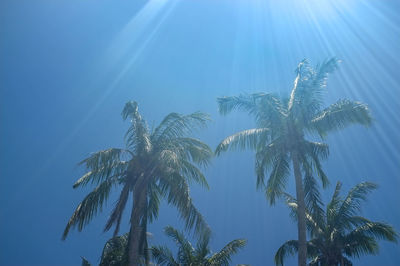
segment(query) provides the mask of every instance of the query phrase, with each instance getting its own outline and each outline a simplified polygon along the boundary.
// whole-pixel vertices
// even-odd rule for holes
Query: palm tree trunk
[[[145,186],[136,186],[134,192],[134,206],[131,215],[131,221],[130,219],[131,224],[129,238],[129,245],[128,250],[129,266],[136,266],[140,265],[140,254],[141,256],[140,247],[140,241],[143,229],[141,225],[141,221],[146,214],[144,213],[146,201],[147,187]]]
[[[302,177],[301,173],[299,160],[297,152],[292,152],[292,158],[294,173],[296,188],[296,195],[298,207],[297,209],[298,223],[298,266],[306,266],[307,255],[306,234],[306,228],[305,207],[304,192],[303,188]]]

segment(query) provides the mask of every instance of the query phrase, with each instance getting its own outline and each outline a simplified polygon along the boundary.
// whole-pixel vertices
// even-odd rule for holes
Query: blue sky
[[[400,138],[399,131],[400,59],[400,2],[393,0],[372,1],[262,0],[58,0],[2,0],[0,4],[0,234],[0,265],[79,265],[81,255],[96,263],[109,233],[101,233],[113,200],[109,201],[108,208],[80,233],[73,231],[65,242],[61,241],[61,235],[67,221],[77,204],[89,190],[72,190],[72,184],[84,171],[76,164],[92,151],[123,145],[123,135],[127,127],[119,115],[127,100],[135,100],[150,125],[156,124],[169,112],[189,113],[200,110],[211,114],[213,120],[207,129],[197,135],[214,148],[227,135],[255,125],[246,114],[235,113],[223,118],[217,112],[216,97],[258,91],[272,91],[285,96],[291,89],[296,64],[305,57],[315,64],[334,55],[342,60],[341,69],[330,77],[326,94],[327,105],[342,97],[362,101],[369,105],[375,120],[372,128],[353,127],[332,135],[327,140],[331,147],[331,156],[324,165],[332,185],[324,192],[329,199],[337,179],[344,183],[344,190],[362,181],[369,180],[380,185],[363,209],[363,215],[374,220],[388,222],[400,231],[399,195],[400,179]],[[214,232],[212,246],[215,251],[234,238],[247,238],[249,242],[246,248],[234,258],[234,263],[248,263],[252,265],[271,265],[275,250],[285,241],[296,237],[296,227],[283,204],[268,206],[263,193],[255,189],[254,161],[251,151],[223,154],[205,171],[211,187],[210,192],[198,187],[191,188],[195,203],[204,214]],[[355,260],[355,265],[400,265],[399,246],[382,242],[380,255]],[[169,224],[180,227],[175,210],[163,205],[159,220],[148,228],[154,234],[153,243],[172,244],[162,235],[162,228]],[[128,218],[121,229],[128,230]],[[294,191],[291,181],[287,189]],[[294,266],[295,259],[287,261]]]

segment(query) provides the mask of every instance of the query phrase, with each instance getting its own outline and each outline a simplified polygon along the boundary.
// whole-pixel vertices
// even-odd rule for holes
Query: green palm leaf
[[[72,216],[68,222],[63,234],[62,239],[66,239],[67,236],[71,227],[77,226],[79,231],[81,231],[85,225],[86,225],[91,221],[93,217],[97,215],[98,211],[101,211],[103,206],[105,202],[108,199],[112,186],[119,180],[115,179],[109,179],[104,181],[99,185],[91,192],[90,192],[78,206],[74,212]]]
[[[151,249],[152,255],[155,260],[157,264],[161,265],[172,266],[179,266],[180,264],[176,262],[171,251],[167,247],[161,246],[153,246]]]
[[[267,197],[269,200],[270,204],[274,204],[276,199],[282,195],[287,182],[287,180],[290,174],[290,170],[289,159],[288,155],[283,154],[277,158],[273,163],[273,168],[267,183],[266,192]]]
[[[340,100],[325,109],[315,116],[310,125],[310,130],[316,130],[321,136],[325,136],[328,132],[339,130],[348,126],[352,124],[359,124],[364,126],[368,126],[372,124],[372,119],[368,107],[364,104],[359,102],[355,102],[348,100]]]
[[[162,142],[170,139],[179,138],[192,133],[196,129],[205,127],[207,122],[210,121],[210,116],[201,112],[197,112],[189,115],[183,115],[176,113],[172,113],[166,116],[160,124],[154,131],[152,135],[152,139],[154,143]]]
[[[286,242],[278,249],[278,250],[275,255],[275,256],[274,260],[276,265],[282,266],[284,265],[283,262],[285,258],[296,253],[298,249],[298,244],[297,240],[291,240]]]
[[[369,182],[364,182],[357,185],[349,191],[349,192],[342,202],[337,214],[335,224],[340,225],[340,228],[346,228],[350,226],[349,222],[349,218],[355,215],[359,212],[361,207],[361,203],[366,200],[367,195],[373,190],[377,188],[377,185]]]
[[[239,250],[243,248],[246,245],[247,241],[243,239],[237,239],[230,242],[217,253],[212,256],[209,260],[210,265],[224,265],[228,266],[231,260],[231,256],[239,252]]]
[[[258,129],[251,129],[242,131],[228,137],[221,142],[217,147],[215,151],[216,155],[220,155],[221,153],[227,151],[228,149],[233,150],[255,149],[263,143],[265,143],[268,137],[269,129],[267,128],[260,128]]]

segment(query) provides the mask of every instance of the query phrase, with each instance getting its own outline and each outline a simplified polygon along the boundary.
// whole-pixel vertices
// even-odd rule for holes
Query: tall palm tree
[[[257,128],[242,131],[226,138],[216,148],[217,155],[229,149],[254,149],[256,153],[257,188],[265,188],[267,198],[271,204],[284,192],[290,172],[290,163],[292,163],[296,188],[296,194],[298,201],[298,227],[299,249],[298,265],[306,266],[306,253],[307,255],[304,192],[302,181],[302,175],[311,176],[316,172],[324,187],[328,184],[328,180],[321,166],[320,160],[326,158],[329,153],[328,144],[310,141],[305,138],[316,136],[323,137],[333,131],[339,130],[351,124],[359,124],[367,126],[371,124],[371,117],[367,105],[349,100],[340,100],[322,110],[322,94],[326,85],[328,74],[332,73],[338,66],[338,59],[332,58],[313,69],[305,59],[297,66],[293,89],[289,97],[282,99],[271,93],[256,93],[248,95],[240,95],[236,97],[226,97],[218,98],[219,112],[225,115],[236,109],[247,112],[255,118]],[[265,185],[265,176],[269,171],[269,178]]]
[[[120,187],[120,195],[105,226],[105,232],[115,225],[114,236],[118,234],[123,213],[130,195],[132,195],[133,205],[130,217],[130,227],[128,243],[128,249],[129,265],[137,265],[147,249],[147,240],[146,236],[147,224],[157,217],[161,198],[165,198],[171,204],[177,207],[188,228],[194,228],[196,232],[208,230],[208,226],[192,202],[189,191],[189,182],[193,181],[209,188],[204,176],[197,166],[206,166],[213,154],[210,148],[205,144],[197,139],[189,137],[194,129],[204,127],[209,119],[207,115],[198,112],[188,115],[183,115],[172,113],[166,116],[157,128],[150,130],[140,114],[136,102],[128,102],[122,112],[123,120],[130,119],[130,126],[125,136],[126,149],[112,148],[94,153],[80,163],[86,166],[87,172],[72,186],[76,188],[90,184],[96,186],[93,191],[88,194],[78,206],[68,222],[63,235],[64,240],[72,227],[77,227],[80,232],[102,208],[107,199],[113,187]]]
[[[350,258],[359,257],[362,255],[377,254],[379,250],[377,239],[387,240],[393,242],[397,242],[398,235],[392,227],[385,223],[371,221],[358,215],[362,202],[366,200],[366,197],[369,192],[377,187],[375,184],[366,182],[357,185],[349,191],[346,197],[342,198],[340,195],[341,183],[338,182],[331,201],[327,204],[325,212],[318,191],[314,190],[308,193],[313,194],[312,202],[308,202],[308,207],[306,210],[307,226],[311,236],[311,240],[307,242],[308,252],[308,256],[311,260],[310,265],[315,266],[348,266],[352,265]],[[277,251],[275,257],[275,261],[276,265],[283,265],[284,258],[298,251],[298,240],[291,240],[284,243]],[[293,198],[287,195],[287,204],[291,208],[293,216],[296,217],[298,202]]]
[[[165,230],[166,235],[174,240],[178,246],[178,253],[175,259],[171,250],[165,246],[155,246],[151,248],[153,257],[157,263],[161,265],[174,266],[186,265],[189,266],[199,265],[206,266],[228,266],[231,260],[231,256],[235,254],[246,245],[246,240],[242,239],[237,239],[230,242],[218,252],[212,254],[209,247],[210,235],[210,231],[203,233],[195,248],[187,239],[186,239],[182,233],[170,226],[167,226]]]

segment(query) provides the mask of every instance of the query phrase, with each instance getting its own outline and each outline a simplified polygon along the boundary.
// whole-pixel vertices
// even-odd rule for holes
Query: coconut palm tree
[[[310,141],[305,138],[319,136],[323,138],[330,132],[339,130],[352,124],[359,124],[367,126],[371,124],[371,118],[367,105],[349,100],[340,100],[322,110],[322,94],[326,85],[328,74],[332,73],[338,66],[338,59],[332,58],[313,68],[309,64],[305,59],[297,67],[293,88],[289,97],[282,99],[271,93],[256,93],[248,95],[240,95],[236,97],[226,97],[218,98],[219,112],[225,115],[236,109],[248,112],[256,121],[256,128],[242,131],[226,138],[216,148],[217,155],[229,149],[254,149],[256,153],[256,163],[257,187],[265,189],[266,195],[270,203],[274,204],[276,199],[285,191],[286,184],[291,171],[290,167],[292,163],[296,188],[296,194],[298,201],[298,228],[299,250],[298,264],[302,266],[306,266],[306,233],[304,193],[302,175],[311,176],[316,173],[325,188],[329,182],[321,166],[320,160],[326,158],[329,153],[328,144]],[[267,183],[265,185],[265,173],[270,173]]]
[[[398,235],[390,225],[380,222],[374,222],[358,215],[362,202],[365,201],[368,193],[377,187],[375,184],[367,182],[361,183],[352,188],[344,199],[340,195],[341,183],[338,181],[335,191],[331,200],[327,205],[325,211],[318,192],[314,189],[309,193],[313,194],[313,202],[308,202],[306,212],[307,226],[311,236],[311,240],[307,242],[308,257],[311,259],[310,266],[348,266],[353,265],[349,258],[360,257],[361,255],[378,254],[379,248],[377,240],[381,239],[393,242],[397,242]],[[275,261],[276,265],[283,265],[284,258],[298,251],[298,240],[291,240],[284,243],[277,251],[275,257]],[[293,217],[297,217],[298,202],[287,194],[287,204],[291,208]]]
[[[125,136],[126,149],[112,148],[94,153],[80,163],[86,166],[87,172],[72,187],[77,188],[90,184],[95,186],[94,190],[88,194],[78,206],[68,222],[63,235],[64,240],[72,227],[77,227],[80,232],[103,207],[113,187],[118,187],[121,191],[105,227],[105,232],[115,225],[114,236],[118,234],[123,213],[130,195],[132,196],[133,204],[130,217],[130,227],[128,243],[128,249],[129,265],[137,265],[147,249],[147,243],[146,232],[148,223],[157,218],[160,200],[164,198],[171,204],[177,207],[188,228],[194,228],[196,232],[208,230],[208,226],[192,202],[189,191],[189,182],[193,181],[202,185],[208,187],[205,177],[197,166],[206,166],[213,154],[210,148],[205,144],[197,139],[189,137],[194,129],[204,127],[209,119],[207,115],[198,112],[188,115],[183,115],[172,113],[166,116],[157,128],[150,130],[140,114],[136,102],[128,102],[122,112],[123,120],[130,119],[130,126]]]
[[[165,234],[176,242],[178,249],[178,253],[175,259],[171,250],[165,246],[154,246],[151,248],[153,257],[156,263],[161,265],[174,266],[186,265],[189,266],[199,265],[206,266],[216,265],[220,266],[229,265],[232,255],[236,254],[238,251],[246,245],[246,240],[242,239],[237,239],[230,242],[218,252],[212,254],[209,247],[210,235],[210,231],[203,233],[195,247],[186,239],[182,233],[170,226],[165,228]]]

